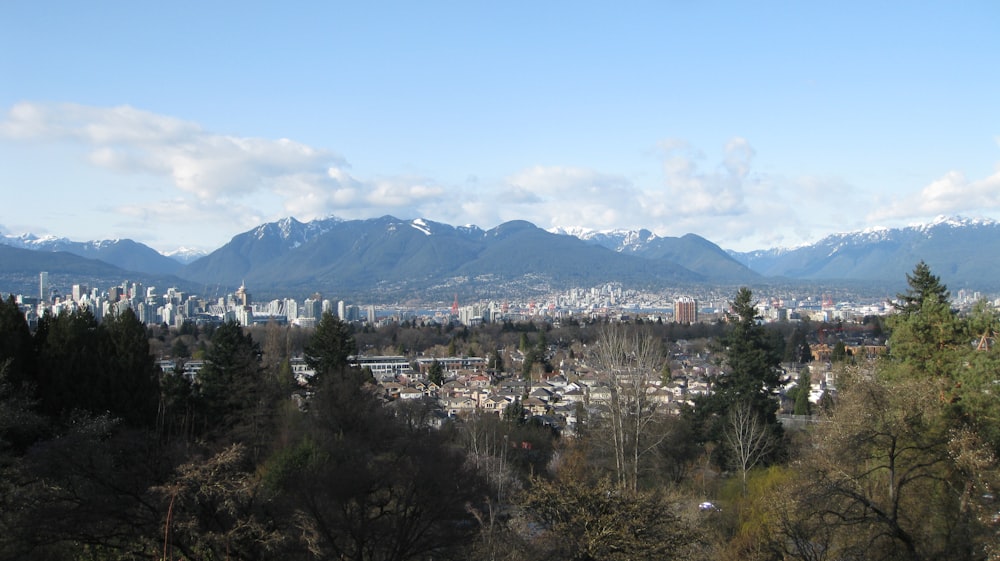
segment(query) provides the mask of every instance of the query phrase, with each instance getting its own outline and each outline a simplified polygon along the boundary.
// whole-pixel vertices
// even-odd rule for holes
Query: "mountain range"
[[[779,282],[875,282],[901,286],[916,263],[922,260],[951,287],[993,290],[1000,286],[1000,265],[992,258],[1000,248],[1000,223],[985,219],[942,218],[928,224],[894,229],[884,228],[832,235],[807,246],[742,252],[727,251],[701,236],[661,237],[646,229],[607,231],[558,229],[547,231],[525,221],[510,221],[487,231],[475,226],[453,226],[422,219],[406,220],[388,216],[364,220],[344,220],[332,217],[304,223],[289,217],[239,234],[222,247],[203,257],[167,256],[132,240],[81,242],[27,235],[0,237],[0,284],[0,292],[15,292],[18,284],[34,288],[39,270],[58,271],[69,278],[76,274],[115,285],[125,278],[150,277],[150,281],[184,285],[204,293],[245,284],[259,294],[331,294],[394,299],[403,297],[498,296],[620,282],[630,287],[653,289],[696,284],[751,285]],[[45,259],[31,253],[50,253]]]

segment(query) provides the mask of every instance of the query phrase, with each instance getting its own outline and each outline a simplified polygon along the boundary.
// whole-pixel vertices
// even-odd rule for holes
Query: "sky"
[[[543,228],[648,229],[663,237],[696,233],[727,249],[744,251],[812,243],[831,233],[929,222],[940,215],[1000,219],[1000,4],[994,0],[959,2],[724,2],[680,0],[649,2],[435,2],[38,2],[5,2],[0,27],[0,233],[50,235],[78,241],[129,238],[166,252],[182,247],[214,250],[242,232],[282,217],[364,219],[388,215],[491,228],[509,220],[528,220]]]

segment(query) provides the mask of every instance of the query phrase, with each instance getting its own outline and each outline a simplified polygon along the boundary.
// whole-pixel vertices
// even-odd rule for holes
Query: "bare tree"
[[[614,452],[617,483],[622,488],[634,492],[637,488],[641,460],[658,446],[666,436],[650,434],[657,415],[657,402],[650,398],[649,390],[653,381],[657,380],[664,360],[660,344],[647,332],[631,326],[611,326],[603,327],[595,344],[595,357],[598,365],[608,377],[611,394],[607,420]]]
[[[769,454],[776,444],[774,435],[762,417],[747,400],[742,400],[735,403],[730,410],[724,432],[725,443],[729,446],[736,467],[741,471],[744,494],[747,487],[747,474],[755,467]]]

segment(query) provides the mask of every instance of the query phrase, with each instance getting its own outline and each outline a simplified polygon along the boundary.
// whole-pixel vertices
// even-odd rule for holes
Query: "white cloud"
[[[413,209],[445,198],[445,188],[424,177],[386,177],[366,182],[350,176],[346,161],[333,151],[316,148],[288,139],[269,139],[219,134],[204,130],[199,124],[125,106],[109,108],[70,104],[21,103],[12,107],[0,128],[0,136],[23,141],[74,143],[87,151],[86,161],[98,168],[124,174],[143,174],[166,181],[178,190],[163,200],[123,204],[117,211],[125,216],[138,216],[183,225],[207,220],[240,228],[250,220],[269,220],[290,214],[304,220],[334,214],[350,217],[365,217],[392,212],[411,213]]]
[[[369,206],[377,208],[404,208],[410,206],[417,206],[442,198],[445,194],[445,189],[425,178],[413,177],[394,177],[390,178],[383,178],[373,181],[369,191],[364,199]]]
[[[203,200],[245,195],[258,189],[271,187],[273,182],[306,171],[322,173],[331,165],[344,166],[343,158],[330,151],[317,149],[286,139],[275,140],[221,135],[206,131],[197,124],[125,106],[110,108],[92,107],[74,104],[53,104],[21,103],[11,108],[7,121],[0,126],[0,133],[13,138],[47,141],[77,141],[90,150],[89,161],[94,165],[117,172],[143,173],[170,178],[176,187]]]
[[[902,197],[893,198],[870,213],[868,217],[871,221],[888,220],[915,220],[942,215],[969,214],[977,214],[1000,211],[1000,171],[980,180],[969,180],[963,172],[951,171],[922,188],[918,193]]]
[[[503,220],[524,219],[544,227],[584,225],[593,228],[621,227],[623,211],[629,213],[636,211],[639,192],[625,176],[604,173],[585,168],[554,166],[534,166],[507,177],[505,184],[496,195],[496,205],[501,208],[500,215]]]
[[[683,141],[672,139],[660,143],[663,156],[664,190],[649,193],[642,205],[654,216],[690,217],[695,216],[709,217],[738,215],[747,211],[744,190],[744,183],[749,173],[755,152],[745,139],[736,137],[727,143],[723,163],[714,171],[702,171],[697,162],[702,156]]]

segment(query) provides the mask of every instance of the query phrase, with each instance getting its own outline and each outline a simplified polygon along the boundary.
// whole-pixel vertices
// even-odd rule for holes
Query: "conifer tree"
[[[305,347],[305,358],[308,365],[315,370],[318,376],[344,376],[349,363],[349,357],[357,352],[356,343],[350,326],[328,311],[324,313],[312,336]]]
[[[768,434],[768,442],[781,442],[782,429],[777,419],[778,402],[776,398],[779,380],[781,354],[759,320],[751,289],[742,286],[738,291],[727,317],[728,322],[727,331],[718,341],[717,350],[723,357],[723,373],[715,377],[710,394],[696,398],[693,412],[694,422],[701,427],[705,440],[725,444],[727,440],[725,431],[733,409],[739,407],[743,416],[757,416]],[[732,448],[724,445],[716,448],[717,460],[722,464],[730,463]],[[768,446],[768,457],[762,459],[764,464],[781,451],[779,446]]]
[[[780,358],[759,319],[751,290],[743,286],[732,303],[732,310],[729,314],[730,330],[721,338],[720,346],[723,350],[726,373],[718,377],[713,386],[713,395],[724,409],[740,400],[749,400],[757,411],[765,415],[769,422],[773,422],[776,404],[773,398],[779,382],[779,370]]]
[[[809,400],[810,390],[810,375],[808,369],[804,369],[800,372],[797,384],[797,391],[794,405],[793,414],[798,415],[811,415],[811,405]]]
[[[924,261],[920,261],[915,267],[912,273],[906,275],[908,288],[905,293],[897,294],[898,310],[905,317],[921,311],[925,303],[942,304],[948,304],[950,293],[937,275],[932,274],[929,266]]]
[[[12,294],[7,300],[0,299],[0,364],[6,364],[7,383],[13,386],[34,383],[36,374],[35,367],[35,355],[30,330],[24,315],[21,311]]]
[[[428,370],[428,377],[429,381],[439,386],[444,382],[444,373],[443,368],[440,362],[434,359]]]
[[[159,369],[150,353],[149,341],[147,337],[145,328],[131,309],[127,309],[120,314],[106,318],[102,324],[106,335],[106,345],[102,358],[107,367],[103,373],[106,384],[105,393],[110,411],[114,411],[128,424],[135,426],[151,426],[155,418],[159,392]]]
[[[265,378],[261,364],[261,350],[250,334],[245,334],[241,326],[233,320],[221,325],[213,334],[210,347],[206,355],[205,365],[198,374],[197,381],[198,394],[206,427],[217,436],[228,434],[238,441],[260,436],[260,416],[268,398]]]

